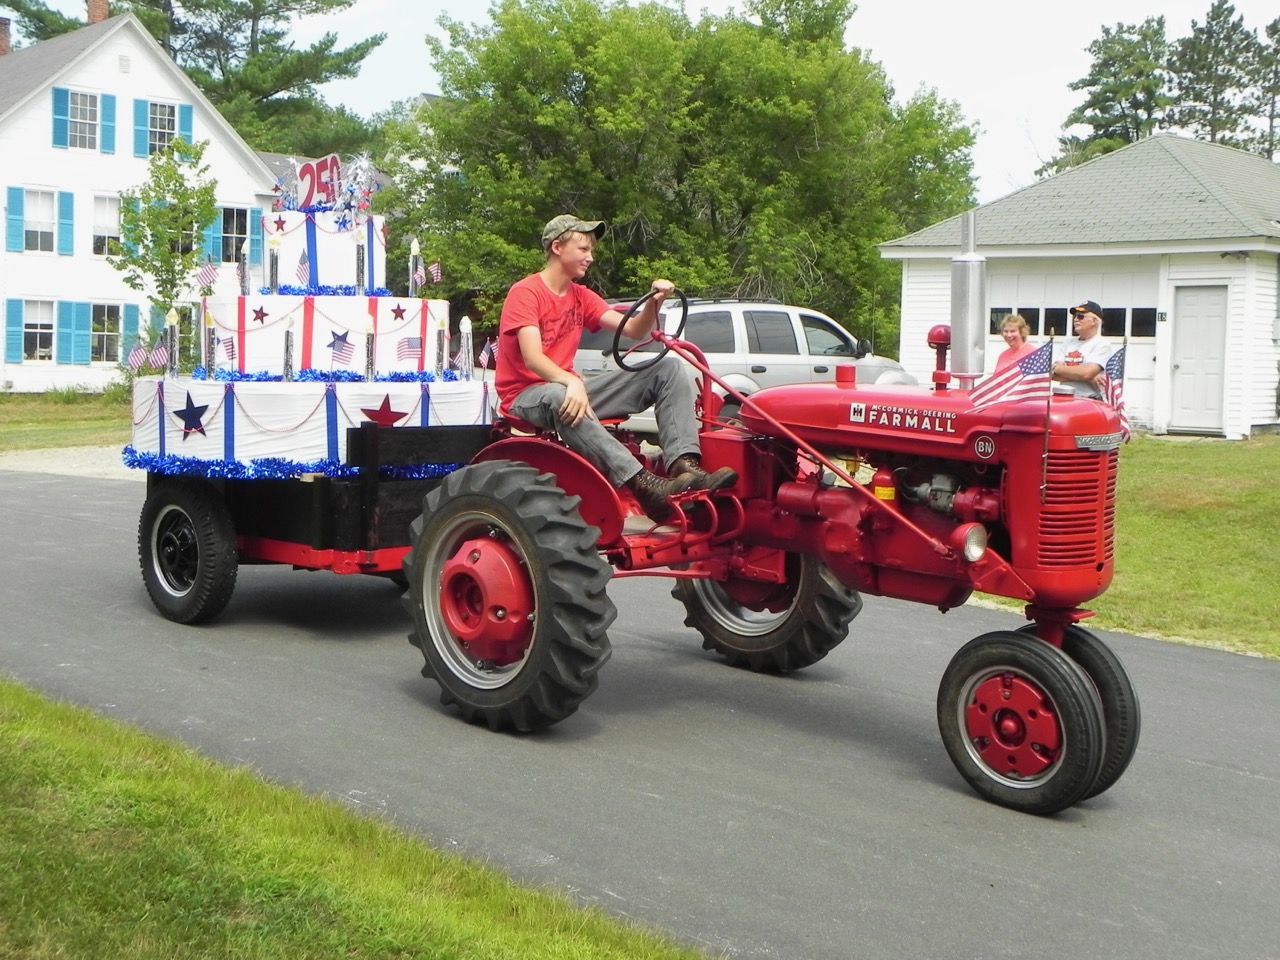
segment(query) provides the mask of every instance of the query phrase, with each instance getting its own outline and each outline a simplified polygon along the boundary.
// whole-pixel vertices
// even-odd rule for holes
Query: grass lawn
[[[131,439],[131,407],[128,389],[117,385],[103,394],[86,394],[70,390],[39,394],[0,393],[0,452],[82,446],[111,445],[125,446]]]
[[[0,679],[0,951],[0,958],[31,960],[175,960],[216,957],[262,960],[428,958],[443,960],[698,960],[702,955],[554,895],[519,887],[495,871],[470,864],[330,802],[268,784],[247,771],[223,768],[187,750],[77,708],[55,703]]]

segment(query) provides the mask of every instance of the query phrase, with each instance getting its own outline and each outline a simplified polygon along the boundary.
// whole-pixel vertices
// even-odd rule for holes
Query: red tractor
[[[975,407],[968,390],[951,388],[940,343],[934,387],[859,387],[852,367],[843,368],[836,382],[771,388],[744,399],[736,421],[718,422],[714,378],[695,346],[657,331],[653,337],[701,370],[702,456],[706,468],[732,467],[740,479],[728,490],[682,494],[676,520],[656,527],[592,465],[550,437],[505,434],[425,494],[403,567],[423,670],[467,721],[528,732],[569,717],[596,687],[599,670],[612,652],[606,631],[617,613],[606,592],[612,576],[667,576],[703,646],[750,670],[788,672],[816,663],[844,639],[865,593],[951,608],[964,604],[974,590],[1024,602],[1028,627],[979,635],[956,652],[940,682],[936,714],[943,742],[959,772],[979,794],[1001,805],[1033,813],[1052,813],[1105,791],[1119,779],[1134,755],[1140,731],[1139,701],[1121,661],[1100,639],[1079,625],[1090,613],[1079,606],[1105,592],[1112,578],[1119,419],[1108,405],[1067,396]]]

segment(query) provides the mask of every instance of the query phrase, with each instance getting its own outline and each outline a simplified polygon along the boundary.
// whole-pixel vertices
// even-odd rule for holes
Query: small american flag
[[[246,282],[245,267],[244,263],[241,259],[237,259],[236,264],[236,271],[237,283],[243,288]]]
[[[1125,348],[1123,347],[1111,356],[1105,365],[1101,390],[1104,401],[1114,408],[1119,418],[1121,433],[1126,443],[1131,439],[1131,431],[1123,396],[1123,375],[1125,359]]]
[[[296,273],[300,283],[306,285],[310,285],[310,265],[307,251],[303,248],[296,269]]]
[[[1051,391],[1052,340],[1028,356],[975,387],[970,396],[975,410],[996,403],[1037,398],[1046,399]]]
[[[169,356],[169,348],[164,344],[160,344],[151,351],[149,358],[150,365],[159,368],[163,368],[168,364]]]
[[[439,262],[435,262],[427,268],[433,279],[433,283],[440,283],[442,279],[442,270]]]
[[[236,350],[234,338],[230,337],[226,338],[218,338],[223,348],[228,361],[233,362],[236,360]]]
[[[413,278],[418,286],[425,285],[426,279],[426,274],[423,266],[421,260],[417,260],[414,270]]]
[[[489,365],[496,360],[497,352],[497,343],[492,339],[488,339],[480,352],[477,359],[478,365],[483,369],[488,369]]]
[[[127,362],[129,369],[135,372],[146,365],[148,357],[148,351],[143,345],[139,344],[132,349],[128,355]]]
[[[460,369],[463,367],[464,359],[464,354],[462,350],[459,350],[453,357],[451,361],[451,366],[455,369]]]
[[[200,268],[196,275],[197,282],[202,287],[212,287],[217,280],[219,275],[218,267],[209,259]]]
[[[421,359],[423,350],[423,341],[421,337],[407,337],[405,338],[400,338],[397,344],[397,360]]]
[[[332,340],[328,346],[333,352],[333,359],[343,364],[349,364],[354,354],[354,345],[347,339],[348,333],[339,334],[334,332]]]

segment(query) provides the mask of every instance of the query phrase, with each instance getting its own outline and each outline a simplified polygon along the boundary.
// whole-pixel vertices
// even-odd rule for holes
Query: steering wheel
[[[640,311],[643,306],[658,292],[651,289],[627,310],[615,331],[610,351],[613,355],[620,369],[629,372],[638,372],[646,369],[658,362],[669,352],[670,346],[665,343],[659,352],[650,359],[629,365],[624,358],[649,341],[638,343],[623,354],[620,350],[622,332],[630,318]],[[678,340],[681,336],[687,320],[688,302],[685,294],[677,288],[671,292],[679,298],[681,313],[679,324],[672,337]],[[662,320],[659,314],[656,329],[661,329]]]

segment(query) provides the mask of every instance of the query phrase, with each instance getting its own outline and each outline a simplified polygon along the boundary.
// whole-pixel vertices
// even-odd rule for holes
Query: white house
[[[1218,145],[1163,135],[1146,139],[975,209],[976,250],[987,259],[987,303],[991,319],[986,354],[988,372],[1003,345],[998,336],[1000,318],[1015,311],[1028,319],[1036,343],[1069,333],[1067,309],[1088,299],[1104,306],[1103,332],[1117,347],[1126,343],[1125,399],[1132,423],[1155,432],[1244,438],[1280,424],[1280,166],[1260,156]],[[959,216],[880,246],[882,257],[903,261],[901,359],[914,373],[927,375],[935,361],[925,339],[931,326],[950,322],[950,259],[960,251],[961,231]]]
[[[0,361],[0,389],[30,392],[77,386],[100,388],[120,376],[122,358],[152,318],[145,296],[128,288],[104,256],[108,241],[119,236],[120,192],[141,185],[147,177],[148,155],[176,137],[209,142],[204,157],[216,186],[219,217],[201,240],[206,253],[221,266],[214,292],[233,297],[238,291],[234,262],[247,239],[251,264],[262,263],[262,212],[271,208],[275,175],[162,50],[132,13],[109,18],[106,0],[88,0],[88,27],[12,52],[7,19],[0,20],[0,184],[4,206],[4,244],[0,251],[0,304],[3,310],[4,346]],[[183,336],[192,335],[192,309],[183,310]]]

